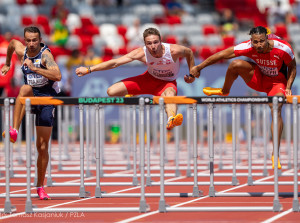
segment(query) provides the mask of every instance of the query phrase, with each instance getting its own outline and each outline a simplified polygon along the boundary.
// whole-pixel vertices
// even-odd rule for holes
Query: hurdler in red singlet
[[[234,54],[237,56],[245,56],[251,59],[250,61],[256,64],[253,76],[250,82],[246,83],[248,86],[257,91],[266,92],[268,96],[273,96],[280,92],[286,95],[285,91],[287,82],[287,66],[295,57],[292,49],[290,45],[285,41],[277,39],[272,39],[274,45],[271,51],[267,53],[258,53],[252,45],[251,40],[242,43],[234,47]]]
[[[213,88],[207,87],[202,90],[207,96],[214,95],[227,96],[230,92],[233,82],[240,76],[248,86],[257,91],[266,92],[268,96],[283,96],[292,95],[291,88],[297,72],[295,57],[291,46],[285,41],[278,39],[274,34],[268,38],[266,28],[259,26],[250,30],[251,39],[235,46],[224,50],[215,54],[208,58],[200,64],[191,69],[191,74],[196,77],[200,77],[200,71],[206,67],[221,60],[234,58],[240,56],[244,56],[248,58],[244,60],[240,59],[236,59],[231,62],[226,73],[225,81],[222,88]],[[282,103],[279,103],[278,108],[278,145],[280,145],[280,140],[283,128],[283,123],[281,113]],[[272,156],[272,166],[274,169],[274,156]],[[281,169],[281,165],[278,159],[278,168]],[[272,104],[270,104],[271,111],[273,115],[273,109]],[[271,128],[272,134],[273,136],[273,128]]]

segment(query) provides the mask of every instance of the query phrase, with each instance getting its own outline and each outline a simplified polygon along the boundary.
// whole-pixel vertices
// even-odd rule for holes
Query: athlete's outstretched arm
[[[217,53],[209,57],[201,63],[199,65],[195,66],[191,69],[191,74],[195,76],[195,77],[199,77],[200,75],[200,71],[206,67],[211,65],[223,59],[230,59],[236,57],[235,53],[234,52],[234,47],[230,47],[226,49]]]
[[[21,61],[22,56],[23,57],[25,50],[25,46],[19,41],[14,39],[12,40],[11,40],[8,46],[7,50],[6,61],[5,65],[1,68],[2,75],[6,75],[10,68],[11,60],[13,54],[15,51],[17,55],[19,60]]]
[[[144,52],[142,48],[138,48],[123,56],[115,59],[112,59],[108,61],[92,66],[88,68],[86,67],[80,67],[76,69],[76,74],[79,76],[83,76],[90,73],[94,71],[101,71],[106,70],[113,69],[124,64],[130,63],[131,62],[135,60],[140,60],[141,62],[145,55],[144,56]]]
[[[53,55],[48,51],[44,51],[42,55],[42,64],[48,69],[44,69],[36,67],[35,67],[31,60],[27,58],[24,62],[29,68],[31,70],[36,73],[41,75],[49,79],[50,80],[56,81],[60,81],[61,79],[61,74],[60,70],[58,66],[54,60]]]
[[[189,69],[189,74],[193,66],[195,66],[194,57],[192,50],[190,48],[180,45],[174,44],[173,46],[172,44],[172,49],[171,53],[175,55],[177,60],[177,57],[184,58],[186,59]],[[195,77],[189,75],[185,75],[184,78],[184,79],[186,83],[190,83],[194,82],[195,78]]]
[[[292,89],[292,85],[296,76],[297,71],[296,68],[296,62],[295,58],[289,63],[288,67],[287,82],[286,91],[286,95],[290,96],[291,94],[292,96],[291,87]]]

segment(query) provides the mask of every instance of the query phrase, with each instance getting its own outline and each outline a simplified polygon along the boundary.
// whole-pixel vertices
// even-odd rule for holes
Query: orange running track
[[[198,212],[175,212],[159,213],[158,208],[160,197],[145,197],[151,211],[145,213],[131,212],[126,213],[122,212],[92,213],[88,212],[46,213],[24,213],[26,198],[11,198],[11,202],[17,209],[17,213],[7,214],[0,214],[0,222],[7,222],[127,222],[286,222],[299,222],[300,214],[292,211],[293,203],[293,196],[284,197],[280,196],[279,200],[282,207],[282,212],[248,212],[232,211],[228,212],[220,211]],[[233,206],[238,207],[259,206],[273,206],[273,197],[208,197],[209,185],[199,186],[203,193],[203,197],[165,197],[166,203],[171,207],[222,207]],[[90,197],[85,198],[73,197],[53,197],[52,200],[44,201],[37,198],[32,198],[32,203],[39,208],[78,208],[101,207],[139,207],[140,198],[136,197],[122,198],[94,198],[95,186],[86,186],[85,190],[91,193]],[[215,185],[215,191],[228,193],[235,192],[274,192],[274,185],[263,185],[247,186],[247,176],[238,176],[239,186],[223,185]],[[63,174],[67,176],[71,174],[79,174],[79,148],[73,149],[70,153],[71,161],[63,161],[64,166],[71,167],[75,170],[68,170],[58,171],[57,164],[57,145],[53,144],[52,149],[52,157],[53,167],[52,174]],[[107,161],[106,167],[126,167],[126,165],[114,165],[113,162],[125,161],[124,154],[120,150],[120,145],[105,146],[105,154]],[[101,186],[101,192],[118,194],[127,193],[140,193],[140,186]],[[165,170],[166,173],[174,174],[170,177],[165,177],[165,182],[193,182],[193,177],[186,177],[186,170],[182,169],[180,177],[175,177],[173,170]],[[56,187],[46,187],[47,193],[79,193],[79,186]],[[165,186],[165,193],[193,193],[193,186],[180,186]],[[268,176],[253,176],[254,182],[273,182],[273,172],[270,160],[268,160]],[[262,173],[262,157],[258,158],[255,149],[252,157],[254,161],[252,174]],[[108,182],[132,182],[132,177],[108,177],[99,179],[101,183]],[[151,161],[151,174],[159,174],[159,154],[152,154]],[[174,145],[170,144],[167,148],[167,156],[170,160],[165,167],[174,167]],[[231,147],[227,144],[228,147],[223,155],[223,167],[231,166]],[[80,178],[62,177],[53,177],[53,182],[80,182]],[[204,159],[199,159],[198,167],[208,167],[208,151],[207,146],[204,150]],[[247,167],[247,152],[244,147],[241,151],[241,161],[237,167]],[[293,174],[293,169],[287,169],[287,162],[285,154],[281,154],[283,167],[282,174]],[[180,167],[186,167],[186,149],[183,144],[180,154]],[[26,194],[26,187],[11,187],[11,194]],[[218,169],[218,153],[215,157],[215,173],[232,173],[232,170]],[[214,182],[231,182],[232,178],[228,176],[214,176]],[[293,192],[293,185],[279,185],[279,192]],[[146,193],[160,193],[160,186],[146,186]],[[114,173],[118,174],[133,173],[132,170],[105,170],[105,174]],[[14,174],[26,174],[24,170],[17,170],[20,166],[25,168],[25,164],[20,165],[14,160]],[[279,176],[279,182],[293,181],[293,176]],[[25,183],[27,178],[12,178],[10,183]],[[95,181],[96,172],[92,170],[92,176],[84,179],[86,183]],[[209,177],[198,176],[198,182],[209,182]],[[236,170],[238,174],[247,173],[249,169],[245,168]],[[200,169],[198,174],[209,174],[209,169]],[[4,162],[4,156],[1,156],[1,169],[3,174]],[[0,208],[4,207],[5,198],[0,198]],[[152,182],[159,182],[159,177],[151,177]],[[5,194],[5,187],[0,187],[1,194]],[[5,177],[0,177],[0,183],[5,183]],[[22,152],[25,159],[25,145],[23,145]],[[32,187],[32,193],[36,194],[36,189]],[[190,170],[193,172],[193,165]],[[94,162],[91,167],[95,167]]]

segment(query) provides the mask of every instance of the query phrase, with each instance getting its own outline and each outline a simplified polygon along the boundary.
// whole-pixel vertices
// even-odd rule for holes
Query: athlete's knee
[[[117,96],[115,94],[115,92],[114,88],[110,87],[107,89],[107,95],[111,97],[113,96]]]
[[[47,155],[48,153],[48,142],[43,141],[41,142],[37,142],[37,144],[36,144],[39,155]]]
[[[237,60],[234,60],[230,63],[229,68],[233,69],[237,69],[242,67],[243,65],[243,63],[244,61],[240,59],[235,59]]]
[[[174,88],[170,87],[168,88],[163,92],[163,96],[176,96],[176,90]]]
[[[33,96],[33,90],[31,86],[29,85],[24,85],[20,88],[19,95],[20,96]]]

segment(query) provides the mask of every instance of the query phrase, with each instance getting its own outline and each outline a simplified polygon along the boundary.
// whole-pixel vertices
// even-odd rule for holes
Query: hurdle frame
[[[145,212],[149,211],[149,207],[146,202],[145,197],[145,183],[144,168],[141,168],[141,192],[140,207],[125,207],[103,208],[38,208],[32,205],[31,194],[31,175],[30,171],[31,165],[31,121],[30,123],[31,100],[34,102],[31,104],[52,104],[51,99],[53,97],[48,98],[44,97],[25,97],[20,100],[23,104],[25,99],[26,123],[26,153],[27,161],[26,159],[27,177],[27,197],[25,207],[25,213],[48,212],[68,212],[72,211],[77,212]],[[79,196],[85,196],[85,190],[84,177],[82,173],[84,172],[84,156],[83,149],[84,145],[83,122],[83,103],[79,103],[80,133],[80,162],[81,170],[80,189]],[[144,122],[145,98],[139,98],[138,100],[140,115],[140,134],[144,135]],[[144,166],[144,143],[143,139],[140,139],[141,159],[141,166]],[[100,185],[98,183],[97,189],[101,195]],[[131,101],[131,103],[136,104],[136,99]],[[96,175],[100,177],[99,171]],[[146,99],[147,103],[151,101]],[[100,179],[97,179],[97,182],[100,182]],[[53,101],[61,99],[53,99]],[[71,104],[74,104],[71,99]],[[124,102],[124,99],[120,101]]]
[[[274,131],[273,141],[274,145],[275,168],[274,169],[274,198],[272,207],[229,207],[169,207],[166,203],[164,197],[164,180],[165,179],[161,178],[161,197],[159,203],[159,212],[178,211],[245,211],[269,211],[278,212],[282,210],[282,207],[279,201],[278,182],[278,132]],[[209,125],[208,129],[211,140],[209,142],[210,158],[210,162],[211,184],[209,190],[209,195],[215,195],[213,184],[213,164],[213,160],[211,156],[213,153],[213,142],[212,144],[213,136],[213,128],[212,115],[213,103],[230,103],[237,102],[233,97],[221,98],[217,97],[213,97],[209,99],[192,98],[196,100],[191,100],[191,98],[181,98],[177,100],[173,97],[154,97],[154,102],[159,103],[162,113],[162,108],[165,103],[194,103],[198,102],[203,103],[208,103],[209,109]],[[278,112],[278,101],[283,104],[284,100],[283,97],[264,97],[266,98],[257,99],[255,103],[266,103],[273,102],[273,123],[274,129],[277,129],[278,124],[278,120],[277,116]],[[297,198],[298,193],[294,187],[293,211],[299,209],[299,204]],[[164,167],[163,158],[161,157],[161,176],[163,176]],[[298,121],[294,121],[294,128],[296,131],[293,133],[297,135],[296,125]],[[295,174],[294,178],[298,177],[297,171],[296,164],[294,170]],[[243,102],[242,100],[238,103],[246,103],[246,98]],[[294,143],[294,150],[297,146],[297,143]],[[297,164],[297,156],[294,156],[295,160]],[[255,101],[255,97],[251,97],[253,100],[251,102]],[[234,130],[236,127],[235,122],[233,126]],[[161,144],[161,150],[163,152],[163,147]],[[164,154],[161,151],[161,156]],[[160,136],[165,137],[164,134]],[[299,184],[295,181],[297,186]],[[163,140],[161,138],[161,143]],[[235,138],[232,140],[235,141]]]

